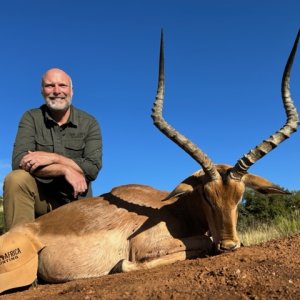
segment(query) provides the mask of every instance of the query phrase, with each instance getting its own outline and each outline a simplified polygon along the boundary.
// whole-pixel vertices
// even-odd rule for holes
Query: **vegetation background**
[[[290,195],[265,195],[255,192],[252,190],[246,190],[243,201],[239,206],[239,210],[238,229],[240,237],[244,245],[250,245],[269,240],[289,236],[294,234],[300,232],[300,191],[292,191]]]
[[[3,199],[1,195],[0,197],[0,233],[1,235],[4,231],[4,227],[3,229],[4,224],[3,215]]]

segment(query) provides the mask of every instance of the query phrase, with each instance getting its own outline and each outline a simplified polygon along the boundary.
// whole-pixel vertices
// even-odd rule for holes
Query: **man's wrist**
[[[62,164],[61,160],[61,156],[55,153],[51,153],[51,157],[53,165],[54,164]]]

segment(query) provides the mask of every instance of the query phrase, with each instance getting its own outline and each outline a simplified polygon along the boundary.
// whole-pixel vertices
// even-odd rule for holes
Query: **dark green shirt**
[[[13,170],[18,169],[21,160],[28,151],[38,151],[53,152],[64,156],[74,160],[84,172],[87,182],[95,180],[102,166],[102,141],[100,128],[96,119],[85,112],[71,106],[71,114],[68,122],[61,126],[54,121],[48,113],[46,105],[42,105],[40,108],[32,109],[24,113],[20,121],[13,151],[12,164]]]

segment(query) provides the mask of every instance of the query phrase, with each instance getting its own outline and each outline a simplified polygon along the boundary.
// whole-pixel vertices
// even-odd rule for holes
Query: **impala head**
[[[214,164],[210,158],[199,148],[184,136],[177,131],[164,120],[162,113],[164,94],[164,61],[163,32],[161,36],[160,58],[159,69],[159,75],[157,95],[152,110],[152,116],[154,123],[159,129],[162,132],[185,151],[194,159],[199,163],[202,169],[186,179],[177,186],[166,199],[185,197],[186,201],[193,202],[194,207],[199,207],[199,214],[205,217],[209,231],[218,250],[223,251],[234,250],[240,246],[240,242],[236,231],[237,219],[238,215],[237,210],[237,205],[241,201],[246,187],[251,188],[259,192],[267,194],[286,194],[287,192],[264,178],[248,173],[248,169],[258,160],[275,148],[297,130],[298,122],[298,114],[290,95],[289,85],[290,77],[290,73],[296,51],[300,33],[299,31],[285,68],[282,80],[282,95],[283,105],[287,116],[287,120],[283,127],[239,159],[234,166]]]

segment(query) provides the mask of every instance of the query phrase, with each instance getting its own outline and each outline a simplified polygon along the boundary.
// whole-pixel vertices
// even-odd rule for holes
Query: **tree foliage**
[[[300,191],[295,191],[288,195],[264,195],[249,189],[247,189],[244,195],[243,201],[239,206],[239,215],[238,228],[242,231],[251,227],[256,227],[262,223],[270,224],[280,217],[286,217],[286,218],[298,216],[300,217]]]

